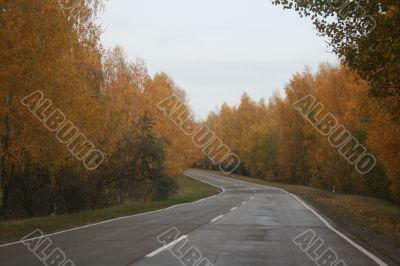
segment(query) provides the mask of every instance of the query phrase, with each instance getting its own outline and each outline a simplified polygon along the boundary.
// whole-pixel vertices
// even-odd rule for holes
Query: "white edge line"
[[[219,194],[204,198],[194,202],[191,202],[183,203],[175,205],[162,209],[160,209],[148,212],[142,213],[126,216],[119,217],[104,221],[86,225],[69,229],[56,232],[37,237],[28,239],[21,240],[13,242],[0,245],[0,248],[19,244],[23,244],[23,242],[29,241],[52,236],[65,233],[82,229],[94,226],[100,225],[111,222],[130,218],[140,216],[147,214],[150,214],[162,211],[169,210],[169,209],[184,205],[198,203],[205,200],[218,196],[225,192],[225,189],[214,184],[208,183],[210,182],[203,181],[187,174],[184,174],[184,176],[190,177],[199,181],[213,186],[218,188],[222,190]]]
[[[293,194],[284,190],[282,190],[289,194],[297,200],[308,209],[315,215],[331,230],[341,237],[350,244],[366,255],[371,259],[381,266],[388,266],[388,265],[376,256],[371,253],[367,250],[356,243],[348,237],[336,229],[327,221],[320,215],[303,201]]]
[[[211,220],[211,222],[214,222],[218,220],[224,216],[225,215],[220,215]]]
[[[279,189],[282,191],[292,196],[302,204],[321,220],[328,228],[341,237],[350,244],[354,247],[356,248],[367,256],[379,265],[382,266],[388,266],[388,265],[376,256],[364,248],[359,245],[342,233],[336,229],[320,215],[295,195],[283,189]],[[239,180],[240,182],[250,184],[254,184],[249,182]],[[231,179],[234,179],[226,176],[222,176]],[[276,188],[277,187],[269,186],[270,187]],[[261,185],[264,186],[266,185]]]
[[[202,180],[197,178],[198,177],[194,177],[188,174],[183,174],[185,175],[192,178],[204,183],[205,183],[218,188],[222,190],[223,191],[219,194],[221,194],[226,191],[225,190],[223,187],[220,187],[216,185],[209,182],[205,181]]]
[[[187,235],[185,235],[173,241],[166,245],[165,245],[154,251],[145,256],[146,257],[152,257],[158,254],[172,246],[176,244],[185,238],[187,238]]]
[[[233,207],[230,211],[232,212],[236,210],[237,208],[238,207]]]

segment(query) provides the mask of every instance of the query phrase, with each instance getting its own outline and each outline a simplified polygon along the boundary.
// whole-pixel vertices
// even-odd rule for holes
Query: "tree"
[[[188,165],[190,139],[174,124],[157,109],[157,102],[174,93],[180,96],[184,102],[184,92],[176,87],[167,75],[160,74],[151,79],[142,60],[128,61],[122,48],[117,47],[106,52],[99,43],[101,29],[95,22],[96,15],[103,5],[101,0],[68,1],[0,0],[0,91],[0,201],[1,213],[5,218],[30,216],[79,211],[89,207],[93,208],[109,206],[130,199],[164,199],[174,192],[175,185],[171,176],[181,174]],[[105,162],[95,171],[90,171],[70,153],[71,143],[64,145],[57,140],[56,133],[49,130],[41,123],[55,110],[60,111],[67,121],[71,121],[79,132],[77,136],[93,143],[104,154]],[[34,104],[36,117],[20,101],[35,90],[51,105]],[[185,102],[185,108],[190,112]]]
[[[98,39],[100,31],[93,21],[96,12],[92,5],[97,5],[101,1],[82,1],[73,15],[63,10],[58,1],[26,1],[18,0],[14,1],[2,0],[0,4],[0,57],[1,131],[7,137],[2,137],[0,161],[1,185],[3,190],[11,189],[8,183],[15,184],[12,180],[13,176],[20,176],[36,169],[46,168],[51,169],[48,174],[54,177],[57,167],[66,163],[70,158],[65,148],[59,145],[55,139],[21,104],[21,99],[36,90],[41,90],[58,107],[66,113],[69,119],[73,119],[78,126],[83,128],[87,121],[93,121],[93,98],[101,81],[94,73],[101,72],[101,52],[99,48]],[[4,207],[6,190],[0,199]],[[91,111],[77,112],[85,108]],[[3,207],[2,214],[6,216],[6,212]],[[93,131],[97,131],[95,127],[91,127]],[[53,177],[49,182],[55,182]]]
[[[226,104],[222,104],[220,111],[210,113],[206,122],[223,141],[240,156],[243,173],[268,180],[308,185],[332,191],[333,187],[339,192],[366,194],[386,199],[398,201],[400,188],[398,162],[399,158],[399,132],[397,124],[391,120],[388,112],[382,107],[382,103],[368,95],[369,85],[356,73],[347,67],[322,64],[314,75],[307,67],[303,73],[296,73],[285,87],[284,96],[274,95],[266,105],[264,101],[257,103],[244,94],[239,105],[231,107]],[[361,175],[329,142],[326,135],[321,134],[317,125],[307,122],[318,123],[318,114],[321,109],[317,108],[305,117],[294,108],[296,101],[312,94],[323,109],[322,116],[330,112],[340,124],[344,126],[354,138],[378,159],[378,164],[368,175]],[[202,162],[206,162],[204,166],[209,167],[210,163],[203,158],[196,164],[202,166]]]
[[[381,97],[385,99],[387,108],[392,115],[392,119],[399,121],[400,103],[400,78],[398,74],[400,70],[400,19],[400,4],[398,0],[370,1],[352,1],[338,0],[334,1],[328,0],[272,0],[275,5],[282,5],[286,9],[293,9],[299,12],[301,16],[310,17],[317,29],[320,35],[327,37],[332,50],[341,58],[343,63],[356,71],[361,77],[370,83],[370,94],[376,97]]]

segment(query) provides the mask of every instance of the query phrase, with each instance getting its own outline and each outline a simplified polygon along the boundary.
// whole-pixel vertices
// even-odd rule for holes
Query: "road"
[[[327,221],[305,205],[291,194],[276,188],[239,181],[213,173],[195,170],[188,170],[187,175],[222,188],[221,194],[197,202],[184,204],[153,212],[115,220],[48,236],[53,242],[52,247],[59,247],[76,266],[91,265],[101,266],[124,265],[154,266],[159,265],[192,265],[194,260],[202,266],[284,265],[316,265],[314,260],[327,251],[317,264],[325,266],[323,259],[331,255],[337,259],[336,266],[353,266],[386,265],[377,257],[362,248],[335,229],[330,227]],[[0,246],[0,265],[10,266],[15,265],[45,265],[20,242],[5,246]],[[304,248],[309,247],[308,252],[303,252],[293,239],[305,232],[304,238],[297,238],[297,243],[303,243]],[[176,244],[164,249],[158,237],[167,244]],[[307,245],[312,240],[313,244]]]

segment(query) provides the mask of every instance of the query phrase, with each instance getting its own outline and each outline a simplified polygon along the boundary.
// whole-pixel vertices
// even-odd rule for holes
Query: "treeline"
[[[128,62],[121,47],[106,51],[99,42],[101,29],[95,22],[97,14],[103,7],[102,0],[68,1],[42,0],[0,0],[0,217],[13,218],[65,213],[110,206],[129,200],[165,199],[178,188],[173,178],[194,162],[199,166],[210,168],[211,164],[192,143],[191,136],[186,135],[157,108],[157,104],[174,94],[185,105],[178,107],[181,113],[190,114],[183,90],[179,89],[167,75],[160,73],[151,77],[142,61]],[[267,102],[255,102],[244,94],[240,106],[223,105],[218,113],[211,113],[206,122],[215,132],[223,144],[240,157],[241,165],[237,172],[269,180],[302,184],[349,193],[367,194],[400,202],[400,138],[397,72],[382,81],[382,86],[390,80],[392,92],[381,99],[370,97],[371,87],[356,74],[345,67],[332,67],[324,64],[315,76],[308,71],[295,75],[285,88],[285,97],[276,95]],[[296,101],[310,94],[317,99],[379,160],[374,170],[366,175],[359,174],[292,106]],[[84,141],[62,143],[53,125],[63,116],[73,124]],[[88,145],[88,140],[105,157],[94,171],[83,163],[83,154]],[[45,100],[22,101],[35,92],[41,92]],[[375,82],[372,92],[378,87]]]
[[[122,49],[104,50],[99,42],[101,30],[95,22],[97,13],[102,7],[102,1],[76,1],[74,8],[67,8],[54,0],[0,0],[0,124],[1,128],[0,165],[0,215],[5,218],[23,217],[74,212],[90,208],[104,207],[130,200],[164,199],[176,190],[176,185],[172,177],[182,172],[190,160],[192,152],[189,139],[157,109],[157,103],[174,93],[185,103],[185,93],[175,86],[169,77],[163,73],[150,77],[143,61],[128,62]],[[20,100],[39,90],[52,106],[45,109],[45,101],[29,104],[44,121],[49,121],[50,114],[57,108],[104,156],[105,160],[96,170],[90,172],[78,158],[88,142],[62,144],[53,132],[43,125]]]
[[[313,74],[308,70],[295,74],[285,87],[284,97],[276,94],[268,101],[254,102],[246,93],[242,97],[239,106],[222,105],[219,111],[210,114],[206,123],[240,158],[241,164],[236,172],[267,180],[307,185],[332,191],[363,194],[400,202],[400,128],[395,117],[391,115],[387,108],[388,102],[368,96],[369,85],[352,71],[345,67],[335,67],[325,64],[320,66],[317,73]],[[355,139],[377,158],[377,165],[369,173],[362,175],[328,142],[327,137],[323,135],[295,109],[295,103],[310,94],[347,129]],[[195,164],[204,168],[215,168],[205,156]]]

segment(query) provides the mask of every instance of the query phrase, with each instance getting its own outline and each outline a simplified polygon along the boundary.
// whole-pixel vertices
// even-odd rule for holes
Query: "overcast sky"
[[[117,45],[122,46],[126,51],[129,59],[142,58],[146,63],[151,74],[162,71],[166,73],[182,88],[186,91],[192,108],[197,117],[205,118],[209,111],[215,110],[224,102],[231,104],[239,103],[241,94],[246,91],[253,99],[268,98],[276,91],[280,91],[295,72],[302,71],[307,64],[314,71],[321,62],[337,63],[337,57],[330,53],[323,38],[317,36],[316,31],[309,19],[301,18],[296,13],[271,4],[271,0],[122,0],[108,0],[105,10],[99,19],[104,30],[102,42],[107,49]]]

